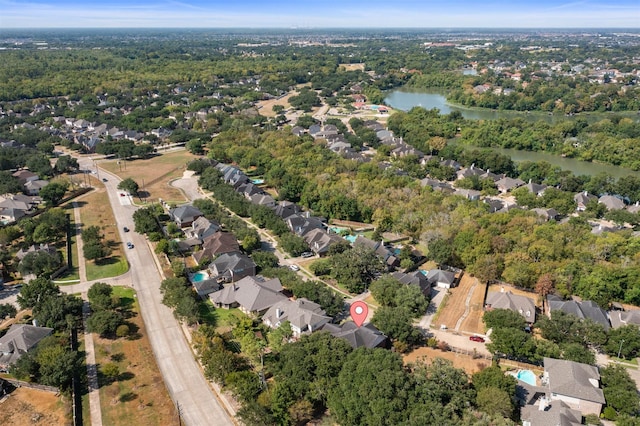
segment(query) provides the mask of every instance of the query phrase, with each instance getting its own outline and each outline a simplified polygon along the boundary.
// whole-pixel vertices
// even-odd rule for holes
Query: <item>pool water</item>
[[[194,273],[191,279],[192,279],[192,282],[200,282],[205,280],[209,278],[209,276],[207,272],[203,271],[201,271]]]
[[[343,238],[353,244],[357,238],[357,236],[353,235],[346,235],[348,236],[344,236]]]
[[[520,370],[517,374],[517,378],[522,381],[526,383],[531,385],[536,386],[537,382],[536,379],[536,375],[530,370]]]
[[[252,183],[256,185],[262,184],[264,183],[264,179],[254,179],[253,178]]]

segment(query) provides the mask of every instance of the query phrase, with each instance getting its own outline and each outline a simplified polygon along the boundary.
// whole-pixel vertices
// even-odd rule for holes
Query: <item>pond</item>
[[[405,88],[401,88],[388,92],[384,102],[388,105],[396,109],[407,111],[416,106],[428,109],[438,108],[441,114],[448,114],[454,111],[459,111],[465,119],[488,120],[503,118],[520,118],[530,121],[536,121],[541,120],[551,123],[567,120],[573,120],[577,118],[583,118],[590,122],[599,120],[612,113],[587,113],[568,116],[564,114],[558,113],[551,114],[537,111],[529,113],[515,111],[495,110],[484,108],[470,108],[449,104],[446,98],[446,91],[439,89],[424,89],[416,90]],[[627,112],[616,114],[631,117],[637,120],[639,115]]]

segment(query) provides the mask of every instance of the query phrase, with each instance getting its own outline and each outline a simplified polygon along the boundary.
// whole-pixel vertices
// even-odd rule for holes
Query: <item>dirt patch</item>
[[[455,329],[458,320],[461,318],[465,311],[467,297],[473,286],[476,282],[476,279],[468,275],[464,274],[457,287],[449,289],[449,296],[443,301],[443,305],[440,306],[440,310],[437,319],[437,324],[443,324],[449,329]]]
[[[365,63],[354,63],[352,64],[339,64],[339,68],[341,68],[347,71],[355,71],[359,70],[360,71],[364,71],[365,69]]]
[[[260,115],[267,117],[275,117],[277,114],[273,111],[272,107],[275,105],[281,105],[286,109],[290,107],[290,105],[288,101],[291,96],[297,95],[298,92],[291,92],[280,98],[272,99],[258,102],[258,108]]]
[[[435,358],[443,358],[453,362],[454,367],[463,369],[470,375],[483,369],[491,365],[489,360],[481,358],[475,359],[471,356],[452,352],[444,352],[440,350],[426,347],[421,347],[403,356],[403,360],[405,364],[411,363],[422,362],[423,360],[428,364],[432,362]]]
[[[11,393],[4,402],[0,402],[0,424],[17,426],[26,425],[40,425],[44,426],[57,425],[72,425],[70,403],[63,397],[52,393],[34,389],[24,388],[18,388]]]
[[[471,333],[477,333],[484,334],[484,323],[481,321],[484,313],[484,304],[487,284],[478,283],[473,289],[473,293],[470,300],[468,314],[461,324],[460,331]]]
[[[198,157],[184,150],[154,156],[148,159],[141,159],[130,161],[121,161],[118,165],[118,160],[104,161],[99,163],[100,167],[113,173],[124,179],[129,177],[135,180],[140,187],[140,195],[148,201],[160,198],[168,202],[176,202],[183,203],[185,199],[180,190],[170,186],[169,183],[172,179],[181,178],[188,162]]]
[[[127,320],[137,329],[138,338],[113,340],[101,338],[94,334],[96,353],[96,362],[99,366],[108,363],[114,363],[118,365],[120,370],[120,377],[115,382],[110,382],[104,378],[100,377],[100,396],[103,424],[108,425],[130,425],[133,418],[139,424],[151,424],[160,425],[177,424],[178,419],[175,407],[170,398],[155,360],[150,343],[147,337],[143,321],[139,313],[137,303],[132,296],[135,316]]]

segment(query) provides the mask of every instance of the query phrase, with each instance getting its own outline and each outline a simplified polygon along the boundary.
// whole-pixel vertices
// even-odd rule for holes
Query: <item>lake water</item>
[[[418,91],[399,89],[389,92],[384,102],[395,109],[407,111],[416,106],[427,109],[438,108],[442,114],[448,114],[453,111],[460,111],[463,116],[468,119],[482,119],[513,118],[518,117],[533,121],[542,119],[548,122],[553,122],[576,118],[576,116],[568,117],[561,114],[550,115],[541,113],[534,113],[528,114],[511,111],[496,111],[484,109],[475,109],[463,108],[448,104],[443,91],[434,90]],[[617,166],[587,162],[570,158],[566,158],[543,152],[535,152],[501,148],[487,148],[495,152],[510,156],[513,161],[544,161],[570,171],[577,175],[588,175],[592,176],[604,172],[611,174],[615,179],[631,174],[640,176],[640,172]],[[593,120],[603,116],[599,115],[582,115],[589,120]]]
[[[563,114],[552,114],[541,112],[534,112],[528,113],[515,111],[495,110],[483,108],[467,108],[454,105],[448,103],[445,96],[446,91],[437,89],[428,89],[414,90],[405,88],[401,88],[389,92],[384,101],[388,105],[395,109],[407,111],[416,106],[428,109],[438,108],[441,114],[448,114],[454,111],[459,111],[465,119],[485,120],[489,120],[501,118],[522,118],[528,121],[535,121],[542,120],[549,123],[579,118],[583,118],[590,122],[602,119],[608,113],[586,113],[570,116]],[[618,113],[621,115],[632,117],[637,120],[639,115],[631,113]]]

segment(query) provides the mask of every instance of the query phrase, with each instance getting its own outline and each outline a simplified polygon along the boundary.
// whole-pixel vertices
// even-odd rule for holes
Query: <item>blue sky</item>
[[[0,28],[86,27],[205,27],[209,28],[248,27],[282,28],[299,27],[321,28],[326,27],[406,27],[439,28],[480,27],[496,28],[640,28],[640,0],[587,0],[583,1],[541,0],[317,0],[215,0],[211,1],[199,0],[103,0],[0,0]]]

